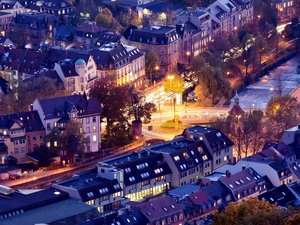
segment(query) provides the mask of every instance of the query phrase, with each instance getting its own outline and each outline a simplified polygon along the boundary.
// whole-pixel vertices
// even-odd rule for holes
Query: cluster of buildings
[[[96,152],[100,149],[101,141],[101,131],[100,114],[103,112],[99,101],[95,98],[87,98],[85,94],[75,94],[73,95],[47,99],[36,99],[30,107],[30,111],[7,114],[0,113],[0,164],[6,164],[5,160],[10,156],[16,158],[19,164],[31,162],[37,164],[38,161],[34,154],[35,148],[45,143],[48,147],[53,146],[57,146],[57,143],[51,143],[46,137],[52,130],[54,128],[64,131],[68,122],[75,120],[80,124],[80,130],[84,135],[84,137],[88,144],[85,147],[85,152]],[[3,171],[7,174],[6,179],[8,176],[8,171]]]
[[[216,1],[206,8],[198,8],[193,11],[182,6],[158,1],[137,3],[138,15],[143,18],[147,17],[150,21],[148,26],[136,29],[131,29],[125,37],[109,31],[107,28],[97,26],[92,22],[82,23],[78,26],[59,24],[62,16],[67,21],[72,20],[71,16],[74,12],[74,6],[65,1],[50,0],[44,1],[22,1],[10,0],[9,4],[5,1],[0,2],[0,10],[3,18],[0,22],[3,36],[0,41],[3,46],[8,46],[8,48],[1,48],[0,53],[2,58],[1,63],[2,76],[12,87],[16,78],[19,82],[29,77],[46,76],[56,79],[63,83],[65,88],[73,92],[88,92],[89,87],[93,84],[94,80],[99,77],[115,75],[118,85],[131,84],[138,88],[143,88],[145,84],[145,52],[150,51],[156,52],[160,59],[160,71],[162,75],[171,70],[177,68],[178,64],[187,64],[191,62],[192,58],[207,49],[208,43],[219,35],[226,35],[235,32],[248,22],[253,20],[253,6],[251,1],[227,0],[220,0]],[[15,50],[15,44],[5,37],[9,32],[24,33],[24,28],[27,32],[26,39],[28,43],[20,49]],[[159,22],[151,22],[155,18],[166,18],[158,15],[165,14],[171,10],[175,16],[173,25],[165,26],[165,19]],[[37,52],[29,49],[33,48],[40,50]],[[79,58],[80,67],[76,63]]]
[[[281,207],[298,207],[300,203],[300,164],[298,164],[300,144],[300,126],[293,127],[285,131],[280,143],[266,143],[260,152],[235,162],[232,151],[233,143],[218,129],[200,126],[194,126],[184,130],[182,134],[177,136],[173,140],[158,144],[143,147],[137,152],[129,153],[99,162],[95,168],[76,174],[72,178],[51,184],[51,188],[29,194],[14,191],[15,194],[4,194],[14,192],[4,187],[2,195],[10,197],[1,201],[0,220],[4,224],[20,224],[26,219],[37,222],[55,224],[59,221],[66,224],[114,224],[125,225],[151,224],[155,225],[172,224],[196,224],[200,221],[209,218],[216,212],[225,207],[231,202],[236,202],[253,197],[264,199]],[[58,205],[62,209],[70,207],[67,213],[62,214],[57,212]],[[23,204],[12,204],[18,202]],[[23,201],[19,199],[28,199]]]

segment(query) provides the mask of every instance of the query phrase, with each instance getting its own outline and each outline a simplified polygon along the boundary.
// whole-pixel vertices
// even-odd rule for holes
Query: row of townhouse
[[[10,114],[0,114],[0,164],[4,164],[7,157],[12,156],[18,160],[18,163],[24,163],[32,161],[28,154],[32,153],[35,147],[39,147],[41,144],[54,145],[54,143],[46,143],[46,136],[50,133],[53,128],[57,128],[62,131],[65,129],[67,123],[71,120],[76,120],[81,125],[80,130],[84,133],[84,137],[89,140],[85,150],[85,152],[97,152],[101,146],[101,132],[100,115],[102,111],[99,101],[95,98],[87,99],[85,95],[73,95],[41,100],[36,99],[30,107],[30,111]]]
[[[118,157],[106,160],[98,163],[97,168],[86,173],[79,174],[71,179],[59,182],[52,185],[52,187],[66,192],[73,191],[82,193],[86,198],[79,198],[89,204],[94,205],[104,215],[112,214],[116,212],[129,201],[134,201],[138,202],[166,195],[169,190],[199,181],[204,175],[227,163],[229,161],[221,159],[219,164],[212,163],[216,160],[219,162],[219,155],[211,154],[210,151],[216,152],[216,150],[220,152],[229,150],[230,159],[232,159],[232,142],[221,132],[217,129],[210,128],[206,130],[202,127],[194,127],[192,134],[198,128],[198,132],[203,132],[202,137],[197,140],[187,137],[179,137],[174,140],[159,144],[144,147],[140,151],[123,155]],[[98,188],[93,189],[100,181],[102,185],[107,185],[115,179],[119,185],[117,190],[111,189],[107,186],[106,191],[100,191],[104,201],[98,201],[100,193],[90,193],[90,190],[100,192]],[[216,141],[223,142],[227,142],[226,147],[222,146],[218,149],[211,149],[210,143],[215,143]],[[186,129],[185,133],[190,132]]]
[[[251,1],[242,1],[236,0],[232,1],[226,0],[218,0],[205,9],[198,8],[194,11],[184,11],[177,15],[174,21],[175,27],[173,26],[150,25],[150,26],[132,30],[128,38],[129,43],[145,51],[152,51],[156,52],[160,59],[161,74],[166,74],[164,73],[174,69],[177,67],[177,63],[181,63],[185,64],[190,63],[193,58],[202,52],[207,49],[208,43],[216,38],[220,35],[228,35],[234,33],[244,25],[253,19],[253,5]]]
[[[75,49],[69,49],[58,47],[52,47],[42,52],[37,52],[26,49],[16,49],[0,46],[0,56],[2,60],[0,62],[1,76],[7,80],[10,84],[10,88],[14,91],[18,87],[19,83],[29,78],[39,77],[43,75],[56,80],[63,85],[64,89],[69,93],[78,92],[88,92],[98,78],[109,76],[115,76],[117,85],[129,84],[137,88],[141,88],[144,86],[145,72],[145,54],[138,49],[130,46],[119,43],[111,43],[100,48],[86,51]]]
[[[86,189],[84,201],[97,207],[102,217],[116,213],[120,214],[125,213],[126,217],[133,217],[135,213],[133,201],[155,206],[156,210],[161,210],[155,204],[151,205],[152,200],[169,195],[183,210],[186,221],[192,223],[196,219],[204,218],[222,208],[227,206],[229,202],[240,201],[244,199],[255,197],[268,200],[273,204],[278,200],[282,206],[297,206],[299,195],[293,193],[300,193],[300,186],[297,182],[300,177],[300,167],[296,162],[290,145],[299,146],[298,139],[299,127],[287,130],[289,139],[293,140],[290,144],[281,143],[273,144],[267,143],[259,155],[270,158],[259,159],[254,157],[241,159],[237,164],[232,164],[232,143],[223,133],[216,129],[207,127],[195,126],[184,130],[183,134],[176,137],[172,141],[148,146],[135,153],[131,153],[97,163],[97,170],[91,170],[89,177],[87,173],[79,174],[70,180],[62,181],[51,186],[57,189],[68,192],[72,190],[81,192]],[[105,192],[95,189],[101,193],[106,200],[102,202],[95,198],[96,193],[86,193],[99,181],[106,183],[115,180],[121,189],[113,190],[107,188]],[[151,224],[165,224],[162,217]],[[151,211],[147,218],[151,218]],[[289,164],[284,164],[286,159]],[[275,144],[278,150],[274,150]],[[281,153],[284,157],[278,157]],[[122,221],[122,216],[118,217]]]

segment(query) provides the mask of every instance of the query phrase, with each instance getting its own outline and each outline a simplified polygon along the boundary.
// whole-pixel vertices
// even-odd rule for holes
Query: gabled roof
[[[20,127],[25,128],[26,133],[27,132],[38,131],[43,131],[44,129],[43,125],[37,111],[31,111],[27,112],[22,112],[11,114],[7,114],[0,116],[0,128],[9,129],[15,123],[19,124]]]
[[[199,135],[204,137],[206,139],[210,146],[207,147],[209,147],[215,152],[225,148],[233,146],[234,144],[223,132],[218,129],[209,127],[199,126],[193,126],[188,128],[187,128],[183,131],[183,135],[187,137],[188,137],[192,134],[195,134],[194,137],[195,138],[199,139]]]
[[[240,194],[245,191],[251,190],[253,194],[253,190],[258,184],[259,183],[264,183],[264,180],[253,168],[249,167],[232,175],[229,171],[225,177],[220,178],[220,180],[223,184],[227,186],[228,189],[232,191],[234,195],[239,194]],[[248,195],[248,193],[245,194]]]
[[[264,199],[270,203],[273,204],[277,203],[280,206],[284,207],[291,206],[293,207],[294,206],[294,202],[298,199],[295,196],[286,185],[281,185],[281,186],[274,188],[265,193],[262,194],[258,196],[259,200]]]
[[[226,189],[223,187],[222,183],[218,180],[219,181],[215,181],[207,185],[204,185],[204,186],[200,188],[207,193],[213,200],[217,201],[220,199],[222,199],[222,202],[223,206],[226,205],[227,201],[226,198],[229,194],[231,197],[231,193]],[[229,201],[230,201],[234,200],[232,198],[232,196]]]
[[[91,98],[87,100],[84,96],[85,95],[71,95],[69,96],[65,96],[54,98],[53,98],[38,100],[46,119],[61,117],[66,116],[71,112],[73,106],[77,109],[78,113],[78,116],[92,114],[99,114],[103,111],[102,110],[99,100]]]
[[[198,206],[210,204],[211,205],[213,205],[217,202],[211,198],[204,190],[200,190],[187,196],[187,198],[191,200],[192,201],[194,205],[198,205]]]
[[[179,204],[174,201],[171,197],[167,196],[160,198],[147,202],[141,203],[135,206],[140,210],[140,211],[150,222],[168,218],[170,216],[176,215],[178,216],[183,213],[183,211],[179,205]]]

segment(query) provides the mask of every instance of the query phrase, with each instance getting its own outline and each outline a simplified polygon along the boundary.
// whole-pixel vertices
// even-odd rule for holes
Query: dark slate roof
[[[192,35],[200,32],[201,30],[199,28],[189,21],[188,21],[183,24],[177,24],[176,27],[176,31],[181,37],[182,39],[184,34],[185,33],[190,34]]]
[[[97,199],[103,196],[110,195],[111,195],[122,190],[117,179],[108,180],[108,179],[101,178],[97,176],[97,170],[95,169],[91,169],[93,170],[88,170],[77,174],[73,177],[67,180],[65,180],[53,185],[52,187],[57,187],[58,189],[57,185],[60,186],[68,188],[76,189],[81,198],[81,200],[85,202],[90,200]]]
[[[131,61],[136,59],[140,57],[146,53],[141,51],[137,48],[136,48],[134,49],[133,49],[129,51],[128,52],[128,53],[130,57],[130,59]]]
[[[6,214],[10,212],[14,212],[23,210],[24,212],[30,210],[37,208],[57,202],[68,199],[69,195],[66,193],[60,191],[59,195],[54,194],[55,190],[56,189],[49,188],[47,189],[30,194],[26,195],[20,193],[16,191],[12,194],[8,196],[10,198],[7,198],[1,197],[0,206],[0,215]]]
[[[48,14],[44,12],[32,13],[34,12],[27,12],[25,13],[17,14],[15,18],[15,23],[19,26],[26,27],[32,30],[43,30],[47,29],[48,24],[55,24],[58,22],[57,18],[53,15]]]
[[[108,68],[110,63],[113,63],[113,60],[108,51],[103,51],[96,49],[94,49],[89,52],[89,53],[93,58],[97,66],[98,71],[99,70],[103,70]]]
[[[111,225],[119,225],[118,223],[119,221],[120,225],[136,225],[147,224],[148,221],[145,215],[142,214],[138,209],[134,208],[135,209],[131,210],[127,213],[121,215],[115,219],[116,220],[112,222]]]
[[[108,50],[94,49],[90,51],[89,52],[89,53],[93,58],[96,64],[98,69],[103,69],[108,68],[111,63],[113,67],[118,69],[119,68],[124,66],[125,65],[130,63],[130,56],[125,48],[122,44],[114,44],[113,42],[111,46],[104,48]]]
[[[66,116],[70,113],[73,106],[75,106],[78,112],[78,116],[92,114],[97,114],[102,112],[102,109],[100,103],[97,99],[91,98],[87,100],[84,95],[71,95],[69,96],[65,96],[54,98],[45,99],[39,100],[39,104],[40,104],[45,116],[45,119],[56,118]]]
[[[130,42],[131,41],[156,45],[166,45],[174,42],[175,41],[179,40],[179,36],[176,32],[176,31],[175,27],[167,26],[148,26],[150,27],[146,27],[138,29],[134,29],[129,37]]]
[[[74,49],[70,48],[69,49],[58,47],[52,47],[45,52],[46,54],[45,62],[46,62],[49,69],[52,68],[54,68],[55,63],[65,63],[76,64],[74,63],[78,60],[76,59],[83,59],[87,63],[90,56],[87,52],[78,49]]]
[[[205,145],[203,141],[195,141],[188,138],[182,137],[184,138],[177,139],[160,144],[147,146],[146,149],[152,152],[160,152],[163,154],[169,154],[173,162],[177,169],[180,173],[195,168],[200,165],[209,160],[211,160],[211,156]]]
[[[1,9],[12,9],[15,5],[17,1],[2,0],[0,5],[1,7]]]
[[[45,130],[44,129],[44,128],[40,118],[37,112],[38,111],[30,111],[28,112],[23,112],[11,114],[6,114],[1,117],[0,118],[0,127],[3,128],[9,129],[14,123],[18,123],[21,127],[25,128],[26,132],[39,131]]]
[[[218,129],[209,127],[198,126],[194,126],[184,130],[183,135],[186,136],[191,133],[202,134],[206,139],[210,145],[211,149],[215,152],[216,151],[218,151],[227,147],[233,146],[234,144],[223,132]]]
[[[76,28],[78,29],[75,30],[75,36],[77,36],[87,38],[87,37],[92,38],[99,38],[101,33],[101,32],[105,32],[109,31],[108,28],[103,27],[92,24],[86,24],[88,25],[84,25]]]
[[[229,194],[230,195],[232,194],[225,188],[224,187],[220,181],[215,181],[210,184],[206,185],[200,188],[204,191],[214,200],[216,201],[220,199],[222,199],[222,205],[225,206],[228,202],[227,203],[226,198]],[[232,201],[234,199],[231,195],[231,197],[230,201]]]
[[[11,91],[10,86],[8,82],[8,80],[7,82],[4,78],[0,77],[0,87],[3,93],[6,94],[7,94]]]
[[[285,207],[290,206],[294,206],[294,202],[298,199],[295,196],[286,185],[282,185],[280,186],[270,190],[269,191],[258,196],[259,200],[264,199],[272,204],[276,203],[280,206]]]
[[[72,33],[74,35],[76,28],[75,26],[71,26],[61,25],[57,30],[56,32],[55,39],[59,41],[69,41],[69,39]]]
[[[75,65],[73,64],[62,64],[61,67],[63,73],[65,77],[69,77],[78,76],[77,71],[76,73]]]
[[[23,58],[20,62],[19,68],[19,72],[24,73],[32,73],[30,74],[38,73],[39,69],[40,70],[45,59],[46,54],[41,52],[38,52],[27,50]]]
[[[120,40],[122,36],[114,33],[112,32],[104,32],[100,33],[99,39],[97,41],[97,46],[101,46],[108,43],[112,42],[116,42],[120,41]]]
[[[177,14],[183,11],[186,7],[182,5],[178,4],[171,3],[162,1],[153,1],[155,2],[151,2],[143,5],[138,6],[144,9],[147,9],[153,12],[158,13],[167,13],[176,12],[176,14]]]
[[[168,165],[165,161],[162,154],[149,154],[149,156],[147,152],[142,152],[138,153],[132,153],[119,158],[105,161],[108,164],[113,165],[117,168],[124,169],[124,182],[126,186],[142,182],[143,181],[163,176],[169,174],[171,174],[171,170]]]
[[[45,9],[53,10],[57,10],[71,8],[75,7],[66,1],[62,0],[46,0],[41,7]]]

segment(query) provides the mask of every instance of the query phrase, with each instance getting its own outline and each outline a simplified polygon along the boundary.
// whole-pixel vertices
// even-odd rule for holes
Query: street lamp
[[[187,54],[188,60],[189,65],[190,63],[190,55],[191,55],[190,51],[187,51],[186,56]]]
[[[271,86],[270,90],[272,93],[272,99],[274,102],[275,95],[273,86],[272,88]]]
[[[152,85],[152,78],[153,70],[159,71],[157,70],[159,70],[159,66],[157,65],[155,66],[153,67],[155,68],[151,68],[150,71],[150,85]]]
[[[170,89],[172,89],[172,95],[174,95],[172,84],[172,82],[174,78],[174,76],[173,75],[170,75],[166,77],[170,80]],[[175,96],[171,96],[174,98],[172,99],[174,106],[174,120],[175,118]]]

